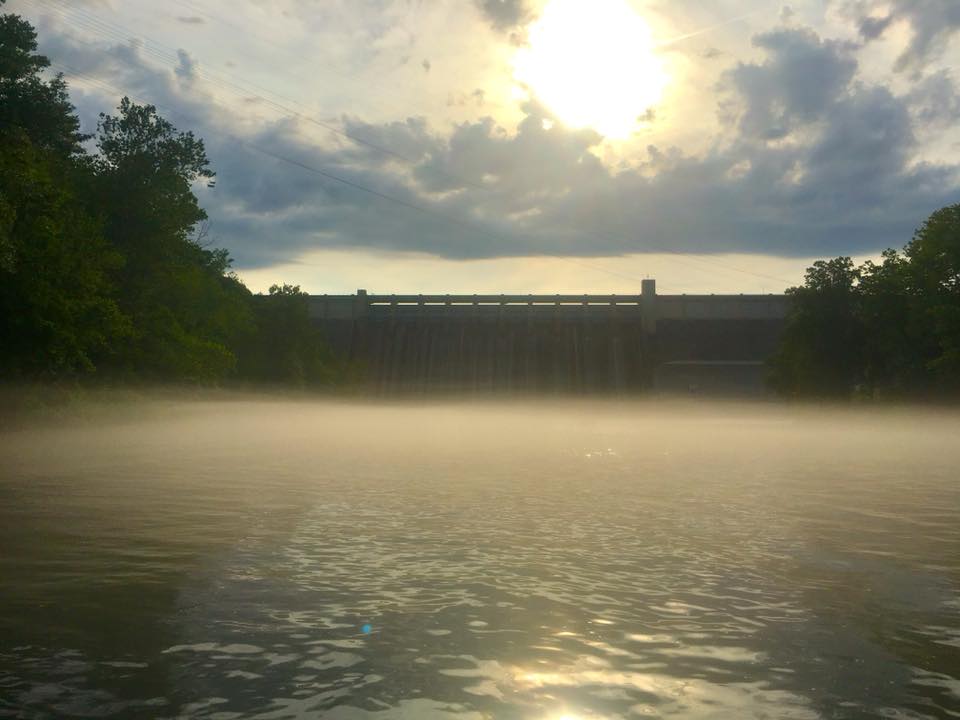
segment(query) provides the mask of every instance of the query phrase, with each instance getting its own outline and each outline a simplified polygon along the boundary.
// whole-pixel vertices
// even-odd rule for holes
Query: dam
[[[787,298],[782,295],[658,295],[653,279],[643,280],[640,295],[376,295],[360,289],[355,295],[312,295],[309,302],[310,319],[320,327],[335,352],[360,368],[370,389],[383,393],[443,391],[619,393],[666,392],[763,395],[766,360],[776,348],[787,311]]]

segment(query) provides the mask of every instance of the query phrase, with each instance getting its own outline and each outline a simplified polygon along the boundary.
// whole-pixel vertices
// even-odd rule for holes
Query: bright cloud
[[[66,75],[87,129],[124,94],[155,105],[177,125],[204,137],[220,181],[201,197],[211,216],[215,240],[231,249],[240,270],[262,278],[281,268],[299,267],[304,286],[317,292],[334,283],[329,273],[302,271],[320,258],[335,259],[352,286],[358,267],[422,284],[427,268],[456,277],[455,264],[487,274],[489,285],[542,287],[552,258],[594,280],[575,283],[571,276],[549,270],[559,283],[614,287],[650,266],[684,290],[765,289],[785,273],[794,282],[809,257],[870,253],[907,241],[914,227],[933,209],[960,200],[960,96],[952,73],[960,25],[953,0],[858,2],[801,0],[782,13],[761,0],[729,0],[705,5],[691,0],[604,0],[638,21],[620,19],[607,47],[597,37],[605,23],[589,13],[598,4],[556,0],[553,8],[574,7],[589,38],[574,56],[527,65],[527,96],[512,95],[516,58],[536,57],[544,2],[478,0],[468,13],[462,4],[378,0],[325,4],[177,0],[168,4],[129,0],[122,3],[10,0],[4,9],[24,14],[40,28],[41,48]],[[623,87],[622,97],[605,91],[628,83],[621,68],[669,73],[670,82]],[[638,37],[637,55],[622,55],[623,33]],[[616,128],[622,139],[605,138],[611,117],[629,118]]]

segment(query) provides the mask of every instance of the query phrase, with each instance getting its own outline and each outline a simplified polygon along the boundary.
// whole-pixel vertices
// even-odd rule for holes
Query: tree
[[[120,264],[120,258],[104,241],[99,223],[87,213],[84,203],[72,192],[72,180],[78,171],[44,151],[36,148],[24,134],[3,133],[3,151],[0,155],[0,201],[9,215],[4,229],[6,261],[0,273],[0,333],[5,350],[1,362],[8,377],[53,377],[94,370],[97,358],[104,356],[129,327],[112,296],[108,274]]]
[[[135,105],[126,96],[120,103],[118,116],[101,115],[98,129],[96,166],[100,180],[102,206],[107,208],[107,233],[109,238],[129,259],[126,276],[131,282],[127,290],[136,291],[137,287],[151,271],[175,263],[197,259],[197,245],[190,241],[190,233],[197,224],[208,219],[191,187],[196,181],[213,179],[203,142],[189,133],[179,133],[169,122],[158,116],[155,107]]]
[[[872,393],[879,391],[886,395],[902,396],[914,394],[927,384],[932,339],[926,329],[916,322],[922,297],[912,279],[913,270],[908,259],[895,250],[889,249],[882,254],[880,264],[868,261],[862,266],[859,290],[861,319],[865,328],[864,351],[863,355],[865,388]]]
[[[236,356],[233,348],[243,334],[251,330],[252,316],[245,290],[235,277],[227,275],[230,262],[226,251],[202,248],[193,237],[195,227],[208,218],[192,189],[195,183],[213,179],[203,142],[189,132],[181,133],[157,114],[155,107],[137,105],[124,97],[117,116],[101,115],[97,144],[99,151],[95,164],[98,177],[99,206],[104,209],[107,238],[126,260],[117,278],[120,305],[133,319],[133,337],[120,361],[128,373],[210,382],[222,379],[236,368]]]
[[[780,348],[772,360],[771,383],[783,394],[841,398],[849,395],[854,385],[862,379],[862,352],[864,329],[859,313],[859,295],[857,287],[861,274],[848,256],[826,261],[818,261],[807,270],[804,286],[789,288],[790,308]]]
[[[194,192],[195,185],[214,179],[203,143],[190,132],[179,132],[150,105],[137,105],[124,97],[115,116],[101,115],[97,138],[98,155],[91,157],[61,76],[43,80],[50,61],[38,54],[35,29],[16,15],[0,15],[0,370],[5,378],[64,378],[92,372],[135,379],[219,382],[241,370],[250,376],[275,382],[313,383],[327,380],[335,366],[309,319],[306,295],[290,286],[274,287],[266,298],[253,296],[232,271],[228,250],[209,247],[207,217]]]
[[[84,162],[78,123],[60,77],[46,83],[39,74],[50,62],[36,54],[36,36],[31,26],[16,15],[0,15],[0,343],[3,347],[0,364],[5,377],[60,377],[93,370],[96,362],[126,330],[127,324],[112,296],[109,273],[118,267],[121,258],[104,241],[102,228],[78,190],[90,184],[90,165]]]
[[[315,385],[333,382],[337,374],[336,362],[323,342],[321,333],[309,318],[308,295],[297,286],[285,285],[271,285],[268,295],[255,295],[257,333],[241,354],[241,373],[246,377],[261,382],[303,385]]]
[[[781,346],[772,361],[772,382],[783,394],[847,396],[858,386],[870,394],[919,398],[954,396],[960,391],[960,204],[937,210],[921,226],[902,252],[890,249],[883,252],[879,263],[868,261],[856,269],[848,257],[816,262],[808,271],[804,286],[787,290],[792,302]]]
[[[904,250],[910,269],[910,282],[913,290],[921,299],[914,314],[914,321],[926,331],[929,348],[928,368],[936,377],[938,384],[948,386],[955,391],[960,389],[960,203],[937,210],[924,222]]]
[[[50,81],[44,81],[40,73],[51,65],[47,57],[37,54],[36,32],[30,24],[17,15],[4,13],[0,17],[0,129],[20,128],[36,147],[63,155],[80,157],[83,153],[82,143],[88,138],[80,133],[79,121],[69,100],[65,82],[60,74]],[[1,7],[6,0],[0,0]]]

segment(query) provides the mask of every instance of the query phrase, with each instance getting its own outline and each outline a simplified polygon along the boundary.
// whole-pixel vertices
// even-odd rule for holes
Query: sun
[[[659,102],[668,79],[660,59],[656,56],[649,26],[626,0],[550,0],[539,17],[529,28],[529,44],[516,53],[513,63],[515,81],[525,86],[565,124],[574,128],[591,127],[607,137],[624,139],[636,128],[642,116]]]

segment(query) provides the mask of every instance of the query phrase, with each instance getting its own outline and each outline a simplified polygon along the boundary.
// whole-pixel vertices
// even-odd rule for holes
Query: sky
[[[377,293],[637,293],[643,278],[654,277],[660,292],[779,292],[800,280],[813,259],[847,254],[862,260],[904,243],[933,210],[960,200],[960,3],[956,0],[795,0],[788,5],[760,0],[167,0],[10,0],[4,8],[34,22],[42,51],[65,76],[85,130],[95,131],[99,112],[112,112],[122,96],[156,105],[162,116],[203,138],[218,179],[214,188],[196,187],[210,218],[206,241],[229,249],[239,276],[256,292],[286,281],[313,293],[346,293],[361,288]]]

